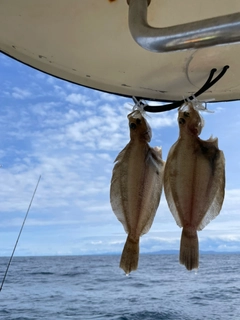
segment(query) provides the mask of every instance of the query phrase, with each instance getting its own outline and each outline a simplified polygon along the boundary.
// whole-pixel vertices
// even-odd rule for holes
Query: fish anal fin
[[[184,265],[185,266],[187,270],[191,270],[195,268],[198,268],[199,262],[199,249],[197,231],[192,229],[183,228],[182,232],[180,248],[180,254],[179,259],[180,263]]]
[[[136,270],[138,266],[139,254],[139,238],[136,240],[131,239],[129,235],[128,235],[122,254],[119,267],[122,268],[126,274],[128,274],[132,271]]]

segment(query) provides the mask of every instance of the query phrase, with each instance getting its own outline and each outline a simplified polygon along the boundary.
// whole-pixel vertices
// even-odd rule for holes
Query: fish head
[[[189,103],[184,103],[179,109],[178,117],[178,121],[180,130],[180,133],[184,133],[189,134],[195,136],[199,136],[201,132],[204,125],[204,121],[197,109],[195,109],[192,103],[188,102]]]
[[[150,126],[142,114],[139,110],[135,110],[128,115],[130,134],[130,138],[132,139],[136,139],[143,140],[149,142],[150,142],[152,136],[152,132]]]

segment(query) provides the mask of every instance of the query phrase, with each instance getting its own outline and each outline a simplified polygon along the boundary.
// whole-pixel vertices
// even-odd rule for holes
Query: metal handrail
[[[181,50],[201,48],[218,45],[240,42],[240,12],[223,16],[203,20],[169,27],[157,28],[150,26],[147,21],[147,8],[150,2],[149,0],[127,0],[129,7],[129,28],[133,38],[143,48],[153,52],[167,52]]]

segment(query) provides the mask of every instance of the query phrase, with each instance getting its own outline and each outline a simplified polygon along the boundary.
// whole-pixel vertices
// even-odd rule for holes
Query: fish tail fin
[[[137,241],[129,237],[129,235],[128,235],[123,251],[121,257],[120,263],[119,267],[123,269],[126,274],[128,274],[132,271],[137,269],[138,265],[139,255],[139,239],[138,237]]]
[[[181,237],[180,252],[179,260],[181,264],[185,265],[185,267],[189,270],[191,270],[195,268],[198,268],[199,262],[199,253],[198,238],[197,231],[192,229],[190,230],[186,228],[183,228]]]

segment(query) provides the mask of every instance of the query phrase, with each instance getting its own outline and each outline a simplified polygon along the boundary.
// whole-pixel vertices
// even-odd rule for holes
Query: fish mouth
[[[144,131],[143,135],[145,139],[146,139],[149,143],[152,137],[152,133],[151,130],[149,130],[145,132]]]
[[[188,126],[188,129],[190,133],[194,136],[199,136],[200,132],[199,133],[199,128],[196,126]]]
[[[202,129],[203,125],[202,126],[201,118],[198,120],[194,121],[194,123],[189,123],[187,127],[188,127],[188,129],[193,135],[198,136],[201,134]]]

